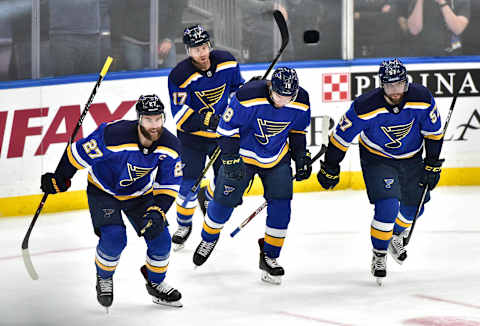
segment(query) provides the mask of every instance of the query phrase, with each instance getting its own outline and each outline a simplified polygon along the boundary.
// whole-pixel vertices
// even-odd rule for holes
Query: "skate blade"
[[[152,299],[153,303],[165,306],[174,307],[178,308],[183,307],[182,303],[178,300],[179,301],[168,302],[155,297],[152,297]]]
[[[376,277],[376,282],[378,286],[382,286],[383,285],[383,281],[384,277]]]
[[[185,244],[174,244],[173,249],[176,252],[182,250],[185,246]]]
[[[262,273],[261,280],[267,283],[278,285],[280,285],[282,280],[282,276],[274,276],[269,274],[265,271],[262,271]]]

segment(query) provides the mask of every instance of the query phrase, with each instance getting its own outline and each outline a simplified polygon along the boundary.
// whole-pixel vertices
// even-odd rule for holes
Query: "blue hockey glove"
[[[329,166],[323,161],[321,161],[321,165],[320,170],[317,175],[317,179],[321,186],[325,189],[333,189],[339,182],[340,167],[339,165],[335,166]]]
[[[224,174],[226,179],[237,180],[241,180],[245,175],[245,171],[246,167],[242,159],[239,154],[223,154],[221,158],[222,158],[222,162],[224,169]]]
[[[296,172],[295,179],[297,181],[302,181],[308,179],[310,176],[312,171],[311,160],[311,153],[307,150],[304,154],[299,156],[295,161]]]
[[[205,127],[212,130],[216,130],[217,127],[219,123],[221,116],[219,115],[214,114],[210,111],[201,115],[203,115],[203,123]]]
[[[139,236],[144,236],[144,239],[151,240],[158,236],[164,229],[168,224],[165,214],[161,208],[157,206],[151,206],[147,208],[147,209],[142,219],[141,230],[140,228]]]
[[[70,186],[71,185],[71,181],[60,176],[54,173],[46,173],[41,176],[41,187],[40,187],[43,192],[49,194],[55,194],[57,193],[66,191]]]
[[[445,159],[434,160],[436,159],[430,159],[424,158],[424,169],[423,174],[420,179],[419,185],[422,187],[428,186],[429,190],[433,190],[436,186],[440,179],[441,167]]]

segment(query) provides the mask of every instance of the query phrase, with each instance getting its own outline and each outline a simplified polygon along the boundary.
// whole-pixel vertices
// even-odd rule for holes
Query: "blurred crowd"
[[[280,47],[279,35],[272,16],[272,10],[280,10],[286,18],[290,33],[290,42],[282,58],[287,61],[342,59],[342,0],[67,0],[0,0],[0,80],[16,80],[98,72],[108,54],[116,59],[111,70],[119,71],[164,68],[172,67],[186,56],[181,36],[185,26],[195,23],[201,23],[210,31],[215,43],[215,47],[230,50],[241,63],[270,62]],[[354,58],[381,57],[475,55],[480,54],[480,42],[474,33],[480,23],[480,1],[470,0],[354,0]],[[305,31],[319,32],[319,42],[305,42]],[[32,74],[32,60],[36,52],[39,59],[39,75]],[[32,21],[36,28],[32,39]]]

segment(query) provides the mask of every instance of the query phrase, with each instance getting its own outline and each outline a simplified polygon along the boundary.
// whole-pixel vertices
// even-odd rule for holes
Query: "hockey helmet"
[[[297,74],[295,69],[286,67],[278,67],[274,72],[271,79],[272,90],[278,94],[284,96],[289,96],[296,97],[299,87],[299,83]]]
[[[141,95],[136,104],[136,110],[138,119],[143,115],[156,115],[160,114],[164,115],[164,106],[160,99],[157,95],[153,94],[154,95]]]
[[[397,58],[395,58],[390,60],[386,60],[381,63],[379,70],[379,76],[382,87],[387,84],[395,83],[405,81],[405,93],[408,89],[407,71],[403,63]]]
[[[196,47],[200,46],[206,43],[210,43],[210,38],[209,34],[202,26],[197,24],[198,25],[193,25],[186,28],[185,29],[183,35],[183,42],[187,48]]]

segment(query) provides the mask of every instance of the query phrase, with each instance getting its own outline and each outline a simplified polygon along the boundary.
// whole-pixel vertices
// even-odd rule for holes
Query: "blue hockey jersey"
[[[193,64],[190,58],[185,59],[174,68],[169,75],[168,82],[171,109],[177,128],[177,134],[182,141],[184,134],[188,134],[206,138],[217,138],[218,136],[214,130],[210,130],[202,127],[200,123],[193,124],[194,126],[185,127],[187,120],[191,119],[199,114],[210,111],[215,114],[222,115],[228,104],[230,94],[236,91],[244,82],[244,80],[241,75],[238,63],[230,53],[225,51],[215,50],[210,53],[211,68],[207,71],[200,71]]]
[[[343,152],[346,152],[354,138],[359,133],[359,144],[370,152],[381,157],[393,159],[403,159],[412,157],[423,149],[423,143],[424,139],[438,140],[442,139],[441,120],[434,98],[428,89],[420,84],[411,83],[399,107],[390,106],[385,100],[383,90],[378,88],[361,96],[354,100],[348,111],[344,114],[330,137],[330,143]]]
[[[279,163],[288,152],[289,146],[287,141],[289,133],[297,133],[306,134],[310,121],[311,112],[308,93],[300,86],[297,98],[282,108],[275,108],[270,98],[267,81],[255,81],[246,84],[238,90],[220,121],[217,132],[220,136],[240,138],[240,155],[245,163],[269,169]]]
[[[103,191],[120,200],[126,200],[153,192],[154,195],[167,195],[175,198],[178,192],[182,173],[182,168],[179,153],[179,140],[165,128],[159,139],[150,148],[144,148],[138,141],[137,121],[120,120],[110,123],[103,123],[90,135],[68,146],[63,160],[64,174],[72,176],[76,169],[72,173],[68,172],[68,163],[77,169],[88,169],[88,181]]]

